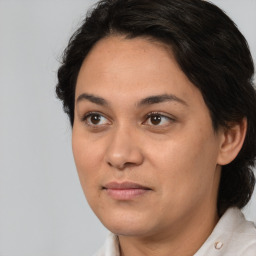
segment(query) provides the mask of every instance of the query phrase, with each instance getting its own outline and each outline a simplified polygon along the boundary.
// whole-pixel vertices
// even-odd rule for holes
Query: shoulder
[[[235,210],[239,212],[236,213],[237,224],[234,228],[234,229],[231,235],[230,234],[229,251],[234,254],[231,255],[252,256],[256,256],[256,227],[254,223],[246,220],[243,215],[239,210]]]
[[[247,256],[256,256],[256,241],[255,243],[250,245],[241,252],[242,254],[240,255]]]
[[[246,220],[243,214],[239,209],[235,208],[229,208],[221,218],[214,229],[212,233],[203,245],[195,255],[196,256],[210,255],[215,256],[215,255],[222,256],[256,256],[256,228],[254,223]]]
[[[230,215],[231,220],[233,220],[231,228],[226,230],[231,234],[229,235],[230,239],[229,243],[230,251],[233,251],[234,255],[252,256],[256,256],[256,227],[254,223],[250,221],[247,221],[242,213],[239,209],[234,208],[229,210],[230,211],[229,215]]]

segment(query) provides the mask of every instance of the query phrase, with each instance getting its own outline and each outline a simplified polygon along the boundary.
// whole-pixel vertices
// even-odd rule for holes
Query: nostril
[[[132,167],[138,165],[136,163],[128,162],[124,164],[124,167],[127,168]]]
[[[130,162],[121,163],[117,164],[118,163],[112,164],[111,162],[107,162],[110,167],[112,167],[116,168],[120,170],[124,170],[124,169],[133,167],[137,165],[136,163]]]
[[[136,143],[132,143],[132,141],[128,142],[121,139],[124,137],[118,136],[118,140],[114,139],[107,149],[105,155],[105,160],[109,167],[116,168],[119,170],[122,170],[126,168],[130,168],[141,164],[142,163],[144,158],[140,149]]]

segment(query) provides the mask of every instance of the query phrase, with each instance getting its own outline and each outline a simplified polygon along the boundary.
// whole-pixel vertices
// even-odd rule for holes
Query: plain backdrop
[[[63,114],[61,103],[55,98],[56,71],[59,65],[60,56],[71,35],[81,22],[87,10],[95,1],[82,0],[0,0],[0,151],[0,256],[90,256],[103,242],[107,232],[88,207],[79,182],[73,160],[71,148],[71,131],[67,117]],[[247,39],[255,61],[256,59],[256,0],[213,0],[231,16]],[[254,192],[253,198],[245,210],[248,219],[256,221],[256,196]]]

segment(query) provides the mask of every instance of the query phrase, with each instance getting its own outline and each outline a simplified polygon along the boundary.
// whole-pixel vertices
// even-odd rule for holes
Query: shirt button
[[[219,241],[217,243],[216,241],[214,245],[215,249],[219,250],[223,247],[223,243]]]

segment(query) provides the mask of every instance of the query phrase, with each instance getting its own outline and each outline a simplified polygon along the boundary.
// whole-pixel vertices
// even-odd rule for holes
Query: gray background
[[[60,102],[55,98],[54,88],[56,83],[56,72],[61,54],[71,34],[82,20],[86,10],[96,1],[82,0],[47,0],[43,1],[35,0],[0,0],[0,151],[0,256],[89,256],[101,245],[107,232],[92,213],[86,202],[80,186],[73,161],[71,149],[71,131],[67,118],[62,111]],[[251,48],[254,59],[256,61],[256,0],[215,0],[214,2],[225,10],[234,20],[247,39]],[[256,193],[245,211],[248,219],[256,221]]]

